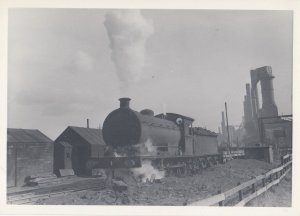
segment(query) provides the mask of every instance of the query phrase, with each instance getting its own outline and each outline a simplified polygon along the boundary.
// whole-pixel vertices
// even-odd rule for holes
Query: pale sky
[[[112,110],[119,107],[118,98],[122,96],[132,97],[131,108],[138,111],[148,107],[157,114],[165,111],[177,113],[192,117],[196,120],[194,125],[205,127],[216,132],[220,123],[225,100],[228,105],[229,124],[237,125],[241,124],[243,113],[243,101],[245,93],[245,84],[250,81],[250,70],[264,66],[272,66],[274,78],[275,100],[280,114],[292,114],[292,11],[241,11],[219,10],[141,10],[141,14],[153,27],[145,43],[145,62],[140,79],[131,85],[126,93],[120,91],[120,83],[111,54],[110,42],[104,23],[107,10],[97,9],[9,9],[8,30],[8,127],[38,129],[54,140],[68,126],[86,126],[86,118],[90,118],[90,127],[98,127]]]

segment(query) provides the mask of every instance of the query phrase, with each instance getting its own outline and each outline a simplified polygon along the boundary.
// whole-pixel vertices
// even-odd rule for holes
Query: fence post
[[[243,195],[242,190],[240,190],[238,191],[239,195],[239,201],[242,201],[243,197]],[[242,184],[240,183],[239,181],[237,184],[238,186]]]
[[[264,179],[263,177],[262,182],[263,187],[265,187],[265,177]]]
[[[284,174],[286,172],[287,168],[287,166],[285,166],[284,169]],[[284,166],[286,164],[286,160],[284,160]]]
[[[256,191],[256,182],[252,184],[252,193],[255,193]]]
[[[271,183],[273,181],[272,174],[273,176],[272,172],[269,176],[268,181],[269,182]]]
[[[219,206],[224,206],[224,200],[223,200],[219,202]],[[221,190],[218,190],[218,194],[221,194]]]
[[[281,165],[285,164],[284,163],[284,160],[282,155],[281,157]]]

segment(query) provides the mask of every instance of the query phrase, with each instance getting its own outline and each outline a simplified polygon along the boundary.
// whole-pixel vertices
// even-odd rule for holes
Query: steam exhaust
[[[127,92],[129,87],[132,83],[138,82],[141,78],[145,64],[145,46],[147,40],[153,32],[153,25],[149,20],[145,19],[139,10],[112,10],[106,14],[104,24],[109,38],[111,51],[111,58],[115,65],[117,75],[119,79],[120,83],[120,88],[121,92]]]

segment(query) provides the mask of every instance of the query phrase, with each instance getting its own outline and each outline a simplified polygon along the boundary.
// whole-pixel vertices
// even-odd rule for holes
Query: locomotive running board
[[[104,157],[100,158],[93,158],[88,160],[86,164],[86,168],[90,170],[92,169],[99,168],[136,168],[141,167],[141,158],[139,157]]]

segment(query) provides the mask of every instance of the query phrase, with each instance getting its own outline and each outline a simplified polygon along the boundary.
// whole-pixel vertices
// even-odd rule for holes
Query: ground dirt
[[[122,193],[116,192],[109,188],[95,190],[81,191],[62,196],[37,200],[36,204],[44,204],[49,205],[54,204],[81,205],[185,205],[214,195],[221,190],[222,192],[230,189],[236,186],[238,182],[245,182],[256,176],[266,172],[274,167],[275,165],[260,161],[254,160],[235,159],[224,164],[220,164],[202,171],[201,173],[188,176],[180,176],[182,177],[171,176],[163,178],[160,182],[154,183],[147,183],[137,182],[129,172],[121,171],[116,171],[116,174],[124,180],[128,184],[128,189]],[[292,180],[288,178],[281,183],[282,185]],[[256,204],[254,201],[252,205],[259,206],[259,200]],[[276,202],[274,194],[274,204],[277,205]],[[282,203],[283,206],[289,201]],[[104,181],[104,179],[99,179],[99,181]]]
[[[265,207],[291,207],[292,199],[292,174],[290,171],[286,176],[278,185],[274,186],[263,194],[249,202],[246,206]]]

